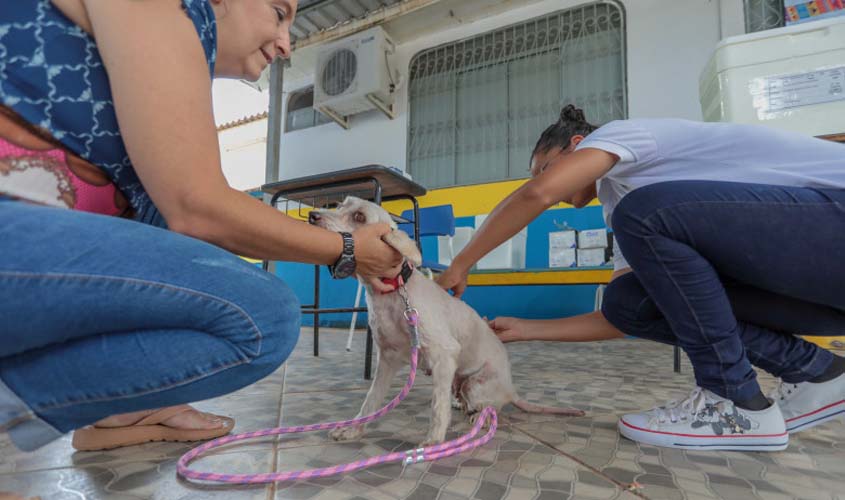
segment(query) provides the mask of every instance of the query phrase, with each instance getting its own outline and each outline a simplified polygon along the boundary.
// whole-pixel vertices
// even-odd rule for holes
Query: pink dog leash
[[[296,471],[258,474],[230,474],[196,471],[189,468],[188,464],[207,451],[235,442],[273,435],[289,434],[347,427],[369,423],[383,416],[398,405],[407,395],[413,386],[418,362],[419,340],[418,330],[419,318],[417,310],[411,307],[405,294],[400,293],[407,306],[404,314],[411,331],[412,340],[410,373],[406,384],[397,396],[383,408],[370,415],[350,420],[302,426],[280,427],[227,436],[213,440],[195,448],[182,456],[177,463],[177,474],[187,479],[218,483],[251,484],[276,482],[324,477],[350,472],[376,465],[400,461],[409,464],[435,460],[458,454],[486,444],[492,439],[497,428],[497,414],[493,407],[484,408],[469,433],[454,440],[431,446],[399,452],[395,452],[336,466]],[[489,422],[489,430],[482,437],[476,438],[485,422]],[[404,285],[400,288],[404,291]]]

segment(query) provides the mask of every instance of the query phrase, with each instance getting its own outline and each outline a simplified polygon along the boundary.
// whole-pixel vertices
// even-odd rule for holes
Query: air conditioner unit
[[[371,110],[378,109],[385,113],[389,118],[393,118],[394,93],[398,82],[398,73],[394,72],[394,45],[382,28],[377,26],[323,47],[318,54],[314,85],[314,108],[325,114],[345,128],[349,127],[348,116]]]

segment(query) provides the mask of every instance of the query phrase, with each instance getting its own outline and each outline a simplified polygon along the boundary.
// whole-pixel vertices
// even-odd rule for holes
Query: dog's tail
[[[584,416],[584,411],[572,408],[568,408],[550,407],[539,405],[518,398],[513,401],[513,405],[519,409],[527,413],[552,414],[574,416]]]

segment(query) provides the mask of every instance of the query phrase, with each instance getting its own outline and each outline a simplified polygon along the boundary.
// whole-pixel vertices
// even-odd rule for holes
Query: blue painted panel
[[[579,285],[575,286],[514,286],[470,287],[463,298],[483,316],[493,317],[506,315],[537,319],[572,316],[592,311],[596,285]],[[554,224],[566,222],[570,227],[580,230],[604,227],[601,206],[593,206],[582,209],[558,209],[545,212],[529,225],[527,245],[526,266],[530,268],[548,268],[548,233],[559,229]],[[353,307],[358,282],[352,279],[334,280],[329,277],[327,270],[324,266],[321,270],[321,307]],[[314,269],[311,265],[287,263],[277,263],[277,274],[289,284],[303,304],[313,304]],[[333,314],[320,316],[320,325],[348,327],[352,314]],[[423,253],[426,259],[437,260],[437,236],[421,237]],[[456,219],[456,227],[474,227],[474,217],[461,217]],[[360,327],[366,326],[366,313],[359,314],[357,322]],[[313,325],[313,316],[307,314],[303,319],[303,325]]]

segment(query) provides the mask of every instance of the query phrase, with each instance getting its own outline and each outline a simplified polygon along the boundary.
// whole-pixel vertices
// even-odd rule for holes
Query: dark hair
[[[569,146],[571,139],[574,135],[581,135],[586,136],[598,128],[586,121],[583,110],[569,104],[564,107],[561,111],[559,120],[544,130],[539,139],[531,155],[532,158],[538,154],[547,152],[555,147],[565,148]]]

